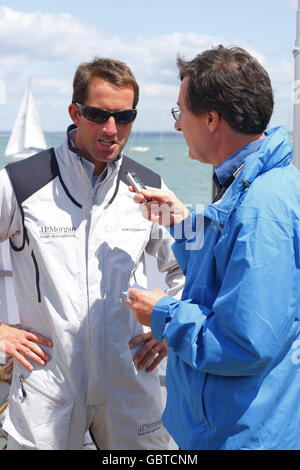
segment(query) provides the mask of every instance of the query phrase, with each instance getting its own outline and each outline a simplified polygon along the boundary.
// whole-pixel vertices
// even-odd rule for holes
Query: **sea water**
[[[132,133],[124,150],[125,154],[145,166],[160,174],[168,188],[176,194],[178,198],[186,204],[195,207],[202,204],[205,206],[211,202],[212,198],[212,167],[191,159],[188,155],[188,149],[182,134],[175,132],[162,134],[156,133]],[[44,133],[48,147],[55,147],[61,144],[64,138],[64,133]],[[9,137],[9,133],[0,133],[0,168],[3,168],[8,161],[4,158],[5,148]],[[162,159],[156,159],[159,155],[163,157]]]

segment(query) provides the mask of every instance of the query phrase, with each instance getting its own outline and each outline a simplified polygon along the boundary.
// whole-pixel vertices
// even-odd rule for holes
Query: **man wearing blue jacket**
[[[144,203],[142,194],[134,196],[147,218],[167,225],[175,240],[173,251],[187,279],[181,302],[156,289],[151,291],[129,290],[130,298],[126,302],[141,323],[151,326],[156,339],[165,339],[169,348],[167,378],[168,400],[164,414],[164,423],[181,449],[300,449],[300,441],[300,173],[291,163],[293,151],[289,137],[283,127],[267,129],[273,108],[273,96],[269,77],[261,65],[242,48],[220,46],[204,52],[191,61],[178,60],[181,82],[177,108],[173,109],[176,130],[182,131],[188,144],[190,157],[214,165],[214,180],[218,189],[217,198],[201,214],[190,211],[172,194],[150,188],[142,193],[153,201]]]

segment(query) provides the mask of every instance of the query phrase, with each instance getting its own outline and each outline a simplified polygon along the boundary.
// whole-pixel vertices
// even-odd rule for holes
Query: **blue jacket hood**
[[[287,132],[283,126],[281,126],[265,131],[266,136],[258,151],[246,158],[244,166],[243,177],[250,183],[254,180],[257,175],[276,167],[282,167],[286,166],[291,162],[293,155],[293,147]]]
[[[266,172],[274,168],[287,167],[291,162],[293,155],[293,147],[290,139],[285,127],[279,126],[265,131],[266,136],[258,150],[246,158],[242,169],[235,180],[229,188],[222,200],[216,204],[212,204],[207,207],[204,212],[205,216],[218,222],[223,221],[228,217],[234,208],[241,194],[249,184],[253,182],[258,175]]]

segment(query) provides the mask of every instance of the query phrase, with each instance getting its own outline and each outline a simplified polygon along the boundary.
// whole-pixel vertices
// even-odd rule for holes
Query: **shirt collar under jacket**
[[[252,153],[258,150],[262,143],[263,139],[259,139],[254,141],[243,147],[224,160],[221,164],[214,168],[213,180],[216,185],[218,193],[225,182],[239,167],[244,161],[247,156]]]

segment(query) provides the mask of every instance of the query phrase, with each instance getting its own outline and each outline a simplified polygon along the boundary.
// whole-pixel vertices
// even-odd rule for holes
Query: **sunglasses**
[[[128,124],[134,121],[136,117],[137,113],[137,109],[132,109],[115,111],[111,111],[94,107],[87,106],[77,103],[75,104],[79,109],[80,114],[82,114],[87,120],[98,123],[103,123],[107,121],[111,116],[115,119],[116,124]]]

